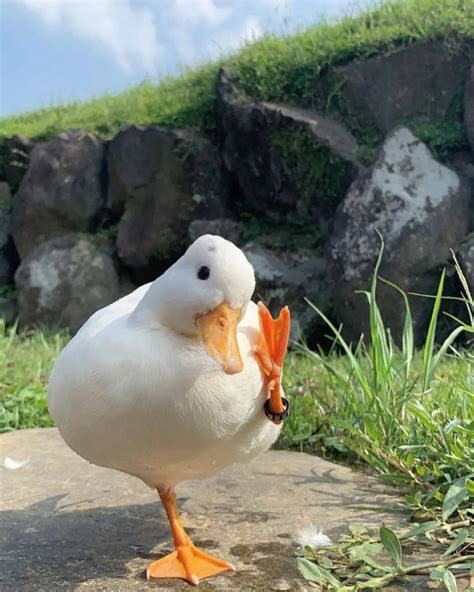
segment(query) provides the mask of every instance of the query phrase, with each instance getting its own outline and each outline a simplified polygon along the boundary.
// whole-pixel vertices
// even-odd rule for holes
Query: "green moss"
[[[16,298],[16,292],[13,286],[6,284],[0,284],[0,298],[5,298],[11,300],[15,300]]]
[[[443,121],[439,123],[412,123],[409,127],[418,138],[427,144],[436,159],[444,160],[448,159],[451,154],[464,148],[468,149],[469,147],[466,130],[463,122],[457,121]]]
[[[81,232],[80,234],[81,238],[88,241],[92,243],[98,247],[108,247],[114,243],[118,235],[118,224],[112,224],[105,226],[100,226],[93,232]]]
[[[8,201],[0,201],[0,212],[7,212],[9,211],[11,207],[11,203]]]
[[[464,117],[463,97],[464,95],[464,83],[459,87],[450,105],[444,118],[436,122],[431,123],[420,120],[408,122],[408,126],[419,139],[426,143],[435,157],[441,160],[445,160],[449,158],[452,153],[466,149],[469,150],[469,142]]]
[[[296,130],[277,130],[271,133],[272,146],[276,152],[283,174],[287,181],[297,189],[308,204],[318,206],[328,211],[334,211],[349,185],[352,177],[353,164],[339,158],[326,146],[316,141],[309,131],[301,129]]]
[[[245,213],[241,215],[241,221],[243,224],[243,230],[241,238],[241,244],[243,245],[251,241],[257,240],[261,244],[273,247],[282,247],[289,248],[293,247],[306,248],[313,248],[317,246],[326,238],[320,228],[314,224],[306,221],[286,222],[276,222],[267,217],[262,216],[258,217]]]
[[[359,119],[356,112],[347,96],[343,90],[344,81],[334,83],[333,87],[329,92],[324,104],[321,107],[325,114],[340,122],[348,128],[358,142],[357,152],[355,156],[365,165],[370,165],[374,160],[376,156],[378,148],[383,140],[383,134],[373,125],[362,124]]]
[[[96,239],[109,238],[113,238],[115,239],[118,235],[118,224],[114,224],[107,227],[103,227],[96,230],[98,231],[88,236],[95,237]]]

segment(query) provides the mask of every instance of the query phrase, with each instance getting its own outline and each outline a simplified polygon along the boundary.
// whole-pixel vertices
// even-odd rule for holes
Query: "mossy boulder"
[[[0,182],[0,285],[10,285],[13,281],[13,275],[15,270],[18,265],[18,256],[16,252],[11,234],[11,195],[9,185],[4,182]]]
[[[90,232],[97,228],[104,208],[103,178],[104,166],[104,146],[95,135],[79,130],[73,130],[59,135],[50,141],[37,144],[31,152],[27,171],[14,198],[12,232],[17,250],[21,258],[25,257],[44,241],[72,232]]]
[[[444,120],[448,114],[453,101],[465,82],[474,53],[474,44],[464,43],[451,43],[441,40],[413,44],[363,60],[357,60],[331,69],[321,86],[326,88],[324,94],[326,100],[331,100],[331,95],[342,94],[348,102],[352,113],[356,114],[359,124],[363,126],[374,126],[384,133],[391,131],[398,124],[415,119],[426,122],[434,123]]]
[[[31,139],[21,135],[15,135],[5,139],[0,146],[0,178],[3,178],[9,185],[12,191],[16,192],[21,181],[27,170],[29,162],[29,155],[34,147],[34,143]]]
[[[470,142],[471,150],[474,151],[474,65],[471,65],[468,76],[466,81],[464,97],[464,118],[468,137]]]
[[[53,327],[65,327],[74,332],[96,311],[116,300],[120,295],[119,275],[112,257],[92,242],[77,234],[71,234],[44,242],[26,257],[21,263],[15,274],[20,319],[22,327],[30,327],[38,325]]]
[[[322,249],[296,248],[290,250],[283,248],[271,248],[258,242],[252,242],[243,247],[244,252],[255,270],[256,283],[255,300],[261,300],[269,307],[273,314],[277,315],[282,307],[288,305],[292,315],[291,338],[297,342],[303,335],[310,340],[316,339],[322,335],[322,321],[306,302],[305,298],[318,305],[327,314],[331,308],[334,288],[332,278],[331,265]]]
[[[239,94],[238,81],[231,71],[223,69],[220,75],[218,99],[218,117],[222,136],[224,159],[228,170],[236,179],[241,192],[241,210],[273,216],[277,220],[293,221],[297,219],[320,220],[331,216],[360,167],[357,142],[348,130],[335,121],[318,113],[276,103],[248,101]]]
[[[110,144],[108,152],[108,167],[109,175],[108,204],[113,216],[119,218],[117,240],[116,244],[118,256],[124,266],[131,270],[134,279],[139,282],[152,280],[177,256],[183,251],[187,244],[189,223],[196,218],[213,218],[225,215],[227,199],[227,181],[217,147],[204,133],[190,130],[170,130],[157,127],[130,126],[116,135]]]
[[[459,245],[458,253],[457,254],[461,268],[467,283],[467,286],[473,298],[474,298],[474,231]],[[464,286],[463,292],[466,291]]]
[[[381,246],[379,232],[386,243],[380,275],[407,291],[431,295],[436,294],[441,268],[450,258],[450,248],[455,249],[469,231],[470,186],[450,168],[436,161],[426,146],[405,127],[399,127],[389,134],[373,167],[354,182],[336,214],[334,232],[330,240],[330,251],[334,264],[336,287],[335,310],[338,321],[342,323],[349,338],[358,339],[361,333],[369,334],[367,302],[365,296],[355,291],[369,289],[374,266]],[[404,305],[401,296],[394,288],[381,285],[379,290],[380,306],[384,320],[398,341],[402,333],[404,320]],[[422,340],[432,307],[432,299],[415,297],[411,299],[415,338],[418,343]]]

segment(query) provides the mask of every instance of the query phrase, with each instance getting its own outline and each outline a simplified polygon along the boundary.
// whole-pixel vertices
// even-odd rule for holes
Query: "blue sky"
[[[314,22],[323,15],[332,20],[355,7],[351,0],[0,0],[0,116],[26,111],[60,102],[83,100],[109,92],[115,93],[140,82],[147,77],[155,81],[168,74],[177,74],[183,65],[193,65],[213,58],[223,52],[239,47],[243,40],[259,37],[264,31],[273,30],[287,32]]]

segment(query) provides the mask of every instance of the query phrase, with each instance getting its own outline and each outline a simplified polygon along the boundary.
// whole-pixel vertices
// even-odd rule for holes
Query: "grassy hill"
[[[306,30],[287,36],[268,34],[258,41],[246,45],[239,51],[218,61],[184,72],[179,77],[163,79],[158,85],[146,82],[115,96],[109,95],[86,102],[55,106],[0,119],[0,139],[16,134],[22,134],[37,140],[46,139],[64,130],[79,127],[108,138],[124,125],[135,123],[176,127],[185,126],[212,127],[214,120],[214,104],[218,71],[223,64],[231,64],[238,72],[245,92],[249,97],[267,100],[275,100],[311,108],[315,80],[332,65],[390,50],[414,42],[441,38],[452,41],[474,39],[474,2],[470,0],[392,0],[355,17],[349,15],[337,24],[318,23]]]

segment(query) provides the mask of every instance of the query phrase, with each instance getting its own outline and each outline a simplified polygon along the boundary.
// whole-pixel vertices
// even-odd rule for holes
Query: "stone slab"
[[[66,446],[55,429],[13,431],[0,437],[0,454],[18,460],[29,458],[29,462],[19,470],[0,469],[1,525],[1,543],[0,590],[7,592],[106,591],[122,592],[159,589],[168,591],[191,589],[184,581],[147,582],[143,575],[147,564],[172,549],[167,520],[154,492],[135,478],[87,463]],[[297,530],[311,522],[320,526],[329,536],[336,538],[351,521],[375,527],[383,521],[393,526],[401,526],[405,518],[399,514],[385,512],[395,509],[399,500],[392,491],[370,476],[307,454],[279,451],[271,451],[247,465],[236,465],[207,480],[185,482],[178,489],[178,501],[185,523],[194,541],[204,549],[234,563],[238,572],[204,580],[199,587],[200,592],[291,590],[297,592],[315,589],[299,577],[295,559],[297,548],[294,538]]]

